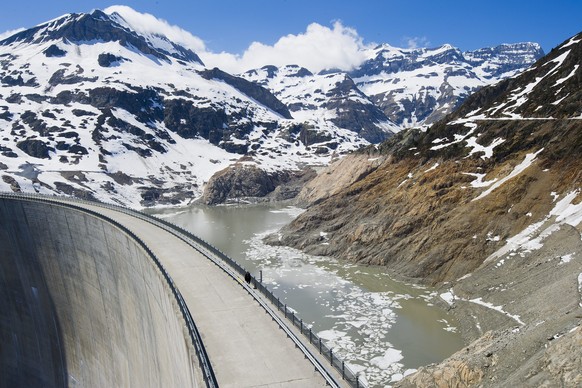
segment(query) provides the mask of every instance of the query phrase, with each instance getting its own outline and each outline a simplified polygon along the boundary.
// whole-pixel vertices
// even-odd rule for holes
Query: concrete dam
[[[186,231],[154,217],[139,212],[110,205],[64,198],[0,192],[0,387],[242,387],[276,386],[295,387],[364,387],[355,373],[289,308],[253,277],[254,285],[245,281],[245,270],[218,250]]]
[[[1,371],[2,387],[53,387],[74,386],[97,387],[161,386],[172,387],[202,386],[194,350],[185,333],[186,329],[171,291],[141,246],[113,225],[99,218],[56,204],[0,199],[0,251]]]

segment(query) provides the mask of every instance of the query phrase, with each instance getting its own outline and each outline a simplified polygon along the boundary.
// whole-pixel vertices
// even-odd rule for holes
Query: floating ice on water
[[[286,304],[292,304],[297,295],[309,295],[310,307],[303,306],[306,312],[313,308],[320,313],[321,318],[314,323],[314,330],[339,358],[344,359],[354,373],[358,373],[362,382],[366,379],[372,385],[391,383],[392,376],[405,376],[405,366],[400,362],[403,358],[402,352],[390,345],[387,334],[396,322],[398,315],[395,310],[402,308],[400,301],[416,298],[409,294],[391,291],[383,292],[371,292],[342,277],[352,267],[356,273],[358,266],[327,258],[310,256],[292,248],[276,246],[267,246],[262,240],[269,232],[253,237],[247,242],[250,248],[245,254],[259,267],[264,265],[268,260],[272,263],[269,268],[262,267],[266,285],[272,284],[278,286],[277,293],[285,296]],[[302,317],[299,311],[299,316],[304,319],[314,319],[311,317]],[[304,290],[302,294],[297,294],[298,290]],[[422,286],[415,289],[422,290]]]
[[[393,348],[388,348],[390,349],[386,350],[383,356],[375,357],[370,361],[371,364],[376,366],[382,369],[386,369],[402,360],[403,356],[401,351]]]
[[[368,321],[368,319],[364,317],[361,317],[357,319],[352,321],[347,321],[347,323],[357,328],[359,328],[366,324]]]
[[[328,330],[325,330],[318,333],[319,337],[325,340],[330,342],[334,342],[338,339],[345,336],[347,333],[345,332],[332,329]]]

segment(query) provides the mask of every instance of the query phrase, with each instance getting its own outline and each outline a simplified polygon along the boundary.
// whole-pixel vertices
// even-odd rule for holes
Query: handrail
[[[243,287],[265,310],[286,333],[322,375],[328,384],[333,387],[340,386],[337,381],[317,359],[309,349],[304,346],[303,342],[293,334],[283,320],[256,295],[253,289],[232,272],[229,267],[243,277],[248,271],[233,259],[206,241],[183,228],[168,221],[124,206],[97,201],[81,199],[67,196],[45,195],[37,193],[19,194],[42,198],[58,203],[59,199],[97,206],[124,213],[157,226],[173,234],[195,249],[220,268]],[[272,291],[259,282],[251,274],[251,281],[257,288],[284,316],[293,326],[299,329],[306,338],[319,352],[342,377],[351,387],[367,387],[343,360],[333,353],[333,349],[326,345],[317,334],[313,333],[309,327],[303,324],[301,319],[275,296]],[[5,193],[13,196],[16,193]]]
[[[218,383],[210,362],[208,354],[202,341],[200,333],[182,296],[169,275],[159,260],[143,240],[126,227],[118,222],[104,215],[89,209],[69,203],[65,201],[58,201],[36,195],[9,193],[0,192],[0,198],[12,200],[23,200],[44,203],[48,203],[54,206],[60,206],[70,208],[100,219],[111,224],[126,234],[139,245],[147,254],[164,277],[174,296],[184,319],[190,335],[192,343],[196,352],[203,375],[204,382],[208,388],[218,387]]]

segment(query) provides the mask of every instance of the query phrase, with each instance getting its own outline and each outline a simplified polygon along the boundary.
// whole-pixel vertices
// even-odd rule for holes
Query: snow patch
[[[534,153],[527,154],[522,162],[514,168],[510,174],[494,183],[490,188],[482,193],[471,201],[476,201],[482,199],[488,195],[494,190],[501,186],[502,184],[520,174],[524,171],[529,167],[530,167],[533,162],[536,158],[539,153],[543,151],[543,148]]]
[[[424,171],[425,173],[436,169],[439,165],[438,161],[437,163],[436,163],[428,169]]]
[[[486,263],[514,251],[521,250],[526,252],[539,249],[543,246],[543,241],[552,234],[560,229],[561,225],[566,224],[576,227],[582,222],[582,203],[576,204],[571,203],[579,196],[579,191],[576,190],[567,194],[560,200],[556,203],[554,207],[545,218],[538,222],[530,224],[523,231],[508,239],[506,245],[501,248],[488,257],[485,261]]]
[[[522,326],[526,324],[521,320],[519,315],[511,314],[503,310],[502,306],[496,306],[488,302],[484,302],[481,298],[475,298],[468,301],[494,310],[495,310],[512,319]]]
[[[477,173],[464,173],[462,174],[472,176],[476,178],[478,178],[471,182],[471,187],[478,188],[486,187],[490,186],[498,180],[498,178],[495,178],[490,181],[486,181],[484,182],[483,180],[486,175],[487,174]]]
[[[578,43],[582,41],[582,39],[575,39],[575,37],[572,37],[569,41],[560,47],[562,49]]]
[[[450,305],[452,306],[454,303],[456,298],[452,289],[448,290],[450,291],[440,294],[440,298],[442,299]]]
[[[467,139],[466,138],[467,146],[473,149],[469,152],[469,156],[476,153],[484,153],[481,156],[482,159],[488,159],[492,157],[494,148],[506,141],[501,138],[497,138],[493,140],[489,146],[483,146],[477,143],[477,137],[472,137]]]
[[[566,264],[570,262],[573,258],[574,257],[574,253],[570,254],[569,254],[562,256],[561,256],[559,265],[560,264]]]
[[[454,140],[448,143],[440,144],[437,145],[430,148],[430,150],[439,150],[443,148],[445,148],[451,145],[456,144],[462,141],[463,141],[473,134],[478,125],[475,123],[465,121],[461,123],[465,126],[470,128],[470,129],[467,134],[463,135],[459,134],[454,134]],[[458,120],[454,122],[449,123],[452,124],[458,124],[462,122]]]

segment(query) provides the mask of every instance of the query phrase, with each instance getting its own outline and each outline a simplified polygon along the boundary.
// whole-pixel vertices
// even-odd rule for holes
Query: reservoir
[[[263,237],[276,232],[300,213],[301,209],[280,204],[254,204],[207,207],[200,205],[183,208],[155,209],[148,212],[184,228],[212,244],[237,261],[258,279],[261,270],[264,284],[285,303],[333,348],[334,352],[344,359],[353,371],[364,376],[370,387],[382,387],[391,384],[421,366],[441,361],[464,346],[454,321],[446,312],[431,305],[430,300],[437,294],[429,288],[394,281],[379,267],[364,266],[338,261],[331,258],[310,256],[292,248],[268,246],[262,242]]]

